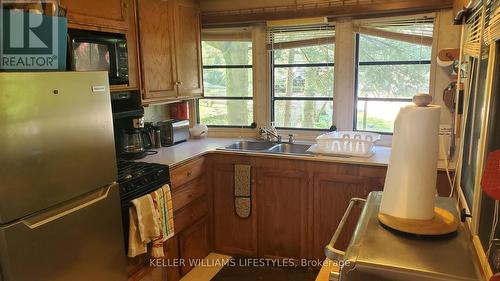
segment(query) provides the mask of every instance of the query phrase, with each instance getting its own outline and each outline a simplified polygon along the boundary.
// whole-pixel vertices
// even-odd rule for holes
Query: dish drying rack
[[[331,132],[320,135],[316,139],[317,144],[312,146],[307,150],[313,153],[318,154],[341,156],[370,157],[373,155],[373,147],[376,141],[380,140],[381,135],[379,134],[367,132],[345,131],[338,131],[336,132]]]

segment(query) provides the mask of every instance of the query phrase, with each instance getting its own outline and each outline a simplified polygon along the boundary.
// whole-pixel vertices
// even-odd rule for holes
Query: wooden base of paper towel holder
[[[413,234],[424,235],[445,235],[456,231],[459,223],[453,214],[446,210],[441,208],[435,207],[434,211],[435,215],[433,219],[428,220],[408,219],[400,218],[382,213],[378,213],[378,218],[381,223],[390,228],[400,231]]]

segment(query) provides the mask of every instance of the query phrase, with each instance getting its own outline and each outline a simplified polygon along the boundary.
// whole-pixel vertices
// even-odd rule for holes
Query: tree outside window
[[[253,121],[253,97],[252,74],[252,43],[245,41],[202,41],[203,61],[204,97],[198,101],[199,122],[209,126],[236,127],[245,127],[250,126]]]
[[[393,124],[400,108],[411,103],[413,96],[418,93],[429,93],[431,47],[430,43],[419,42],[420,38],[430,38],[432,43],[432,35],[433,25],[432,20],[422,23],[406,23],[374,27],[369,30],[379,30],[391,32],[391,36],[401,34],[401,40],[385,38],[381,36],[367,35],[361,33],[357,35],[356,43],[357,47],[356,66],[356,107],[354,124],[356,130],[389,133],[393,133]],[[413,37],[415,42],[407,42]],[[382,31],[381,35],[388,35]]]
[[[273,120],[277,128],[327,130],[333,125],[333,98],[334,76],[334,31],[332,26],[325,29],[321,28],[317,30],[285,30],[271,32],[270,48],[272,69],[272,113]]]

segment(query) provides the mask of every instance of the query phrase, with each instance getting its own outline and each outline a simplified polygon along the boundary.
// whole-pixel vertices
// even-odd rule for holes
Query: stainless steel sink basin
[[[238,141],[226,147],[225,149],[236,150],[257,151],[265,151],[277,145],[276,143],[265,142],[251,141]]]
[[[302,155],[312,155],[312,153],[306,151],[311,146],[306,144],[284,143],[267,142],[259,141],[238,141],[224,148],[222,149],[226,150],[251,151],[265,153],[279,154]]]
[[[309,149],[311,145],[299,144],[282,143],[275,146],[269,149],[269,152],[274,153],[289,154],[293,154],[298,155],[296,154],[303,155],[312,155],[312,153],[308,152],[307,149]]]

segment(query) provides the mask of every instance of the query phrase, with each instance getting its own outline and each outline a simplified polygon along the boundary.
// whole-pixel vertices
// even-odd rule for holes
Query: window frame
[[[252,96],[245,97],[225,96],[208,96],[203,95],[203,97],[196,99],[196,107],[197,111],[196,118],[197,123],[200,124],[200,106],[199,101],[204,99],[209,100],[249,100],[253,103],[255,98],[254,93],[254,82],[253,84],[254,76],[254,68],[253,64],[254,48],[253,49],[254,41],[243,41],[251,43],[252,59],[252,64],[243,64],[221,65],[206,65],[202,63],[202,72],[206,69],[251,69],[252,81]],[[206,125],[207,127],[212,128],[247,128],[252,129],[256,128],[255,117],[255,112],[253,112],[252,117],[252,123],[248,125]],[[230,41],[221,39],[215,41]],[[231,40],[237,42],[237,40]]]
[[[270,100],[271,114],[270,116],[271,122],[275,122],[275,102],[280,100],[289,101],[328,101],[332,102],[332,109],[333,107],[333,95],[330,97],[277,97],[275,94],[275,87],[274,83],[275,79],[275,69],[278,68],[308,67],[335,67],[335,62],[329,63],[312,63],[306,64],[302,63],[286,64],[274,64],[274,50],[270,49],[269,52],[270,64],[269,62],[270,76]],[[330,128],[325,129],[315,128],[309,128],[287,127],[276,126],[275,128],[280,130],[301,131],[309,131],[326,132],[331,131],[334,124],[333,115],[332,115]],[[334,82],[335,80],[335,74],[334,76]]]
[[[383,61],[359,62],[360,44],[360,34],[356,32],[355,39],[355,43],[354,82],[354,94],[353,127],[353,131],[379,133],[377,134],[393,136],[393,132],[385,132],[370,130],[361,130],[357,128],[357,123],[358,101],[375,101],[398,102],[412,102],[412,98],[384,98],[362,97],[358,97],[359,83],[359,66],[370,65],[368,66],[387,65],[428,65],[432,68],[431,64],[431,60],[417,60]],[[430,70],[429,91],[430,91],[432,75],[432,69]]]

